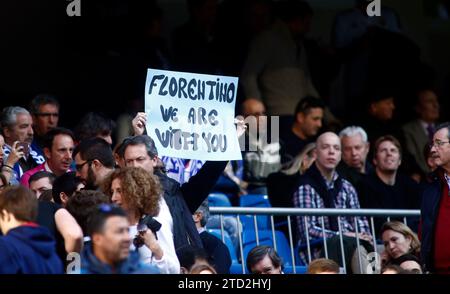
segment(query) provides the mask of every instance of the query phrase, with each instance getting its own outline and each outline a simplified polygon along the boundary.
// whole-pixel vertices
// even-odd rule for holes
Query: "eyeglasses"
[[[88,163],[91,163],[92,161],[93,160],[88,160],[81,164],[77,164],[75,165],[76,171],[80,172],[84,165]]]
[[[449,143],[450,143],[450,141],[443,141],[437,140],[435,141],[430,143],[430,147],[431,149],[434,145],[435,146],[439,148],[443,146],[444,144]]]

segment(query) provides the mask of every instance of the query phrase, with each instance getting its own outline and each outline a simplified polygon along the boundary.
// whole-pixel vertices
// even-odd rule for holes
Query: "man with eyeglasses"
[[[105,179],[108,174],[114,170],[115,162],[110,145],[104,140],[100,138],[93,138],[91,139],[87,139],[81,142],[74,150],[72,156],[75,162],[76,172],[76,176],[80,178],[85,185],[85,189],[92,190],[97,190],[101,182]]]
[[[433,180],[425,189],[422,195],[421,222],[421,239],[422,243],[421,252],[422,261],[426,271],[442,274],[450,274],[450,232],[448,228],[450,227],[450,121],[437,126],[431,146],[431,155],[438,167],[433,174]]]
[[[46,94],[40,94],[33,98],[30,104],[29,109],[32,116],[33,123],[33,127],[35,134],[34,139],[32,144],[36,148],[40,148],[42,151],[44,147],[44,137],[47,132],[52,129],[58,127],[60,104],[54,96]]]

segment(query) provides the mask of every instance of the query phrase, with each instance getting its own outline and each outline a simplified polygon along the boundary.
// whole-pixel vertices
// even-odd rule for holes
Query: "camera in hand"
[[[140,220],[137,226],[138,233],[142,233],[149,229],[155,234],[156,240],[157,238],[158,240],[156,232],[160,230],[161,226],[161,224],[151,216],[147,215]],[[138,248],[144,245],[144,241],[142,237],[139,235],[133,239],[133,243],[136,248]]]

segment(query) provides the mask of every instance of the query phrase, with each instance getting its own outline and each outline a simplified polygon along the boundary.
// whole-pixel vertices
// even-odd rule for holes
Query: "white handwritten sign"
[[[146,127],[148,135],[154,139],[159,155],[190,159],[213,160],[238,160],[242,159],[236,132],[236,128],[234,124],[236,96],[238,83],[238,78],[231,77],[188,73],[148,69],[145,91],[145,110],[148,118]]]

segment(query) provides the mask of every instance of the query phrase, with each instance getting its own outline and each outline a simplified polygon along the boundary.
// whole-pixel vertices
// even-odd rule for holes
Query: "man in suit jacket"
[[[438,98],[435,92],[429,88],[418,92],[416,102],[415,109],[418,115],[418,118],[406,124],[401,128],[404,135],[405,144],[407,152],[415,158],[418,165],[422,171],[426,174],[430,172],[425,160],[424,149],[425,145],[429,143],[432,137],[435,127],[435,125],[439,118],[439,110],[440,108]]]

